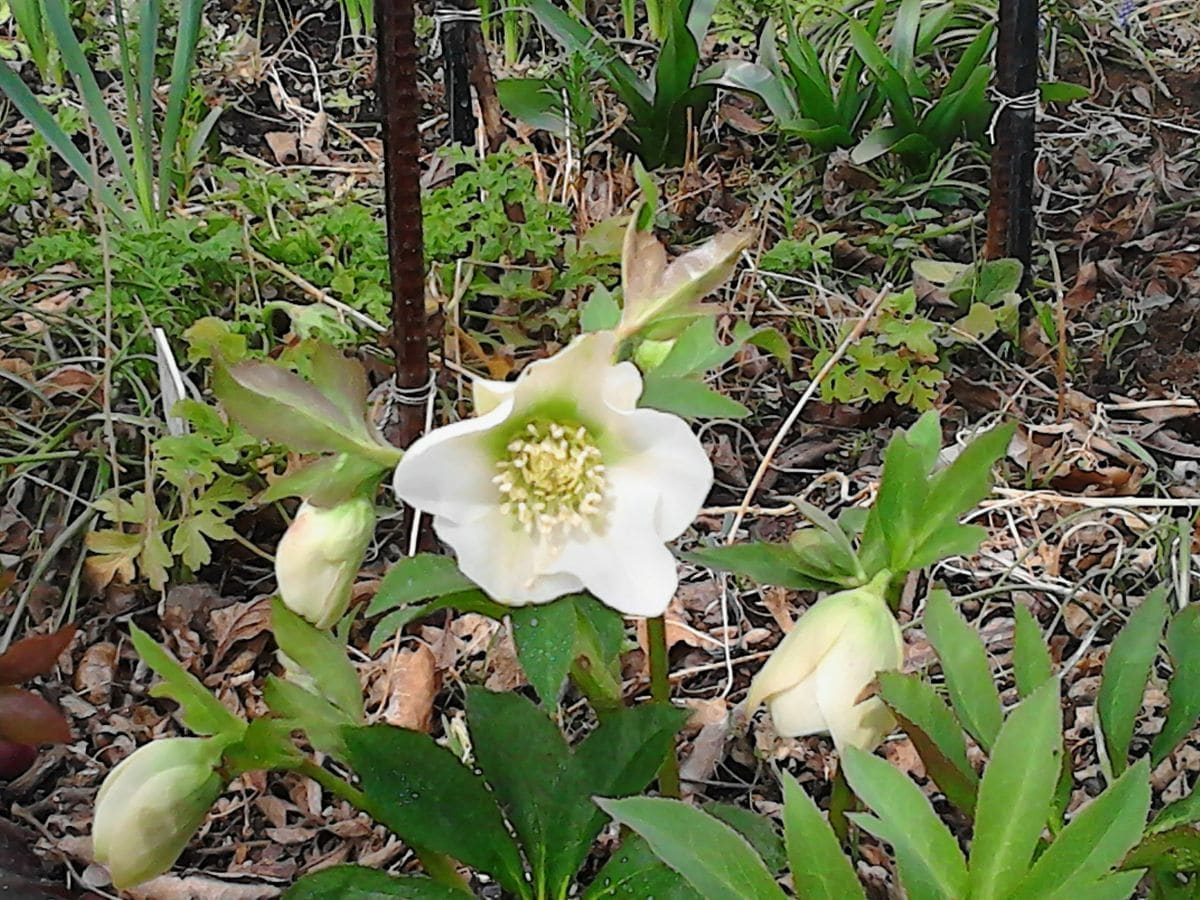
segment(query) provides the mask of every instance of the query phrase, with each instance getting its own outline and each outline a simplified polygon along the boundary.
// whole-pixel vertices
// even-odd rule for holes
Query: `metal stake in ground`
[[[389,336],[395,359],[396,386],[401,395],[411,397],[430,383],[424,301],[424,268],[421,208],[418,118],[421,106],[417,83],[418,63],[414,24],[414,0],[376,0],[379,105],[383,126],[386,219],[392,295],[392,317]],[[408,446],[422,432],[424,412],[422,404],[405,402],[397,404],[395,419],[388,425],[388,439],[402,447]]]
[[[989,259],[1007,257],[1018,258],[1025,266],[1027,279],[1033,239],[1033,188],[1038,66],[1038,0],[1000,0],[996,65],[996,88],[993,98],[999,106],[991,131],[992,137],[991,183],[985,256]]]
[[[441,0],[434,15],[441,48],[443,78],[451,141],[468,147],[474,144],[477,125],[472,104],[470,85],[469,30],[472,26],[478,29],[479,11],[471,0]]]

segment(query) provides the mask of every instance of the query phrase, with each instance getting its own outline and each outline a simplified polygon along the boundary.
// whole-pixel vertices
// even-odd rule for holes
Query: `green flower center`
[[[577,527],[590,525],[601,512],[606,482],[602,453],[585,426],[538,421],[528,423],[520,433],[506,445],[506,457],[495,463],[499,473],[493,479],[502,497],[501,511],[514,519],[527,532],[548,533],[562,526]]]

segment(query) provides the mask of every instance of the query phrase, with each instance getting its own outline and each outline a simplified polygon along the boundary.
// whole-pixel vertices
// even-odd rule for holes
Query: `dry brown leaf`
[[[233,645],[239,642],[252,639],[270,628],[271,600],[265,597],[257,600],[234,604],[211,613],[212,631],[215,646],[212,665],[218,665]]]
[[[295,165],[300,159],[297,135],[291,132],[267,132],[262,136],[276,161],[282,165]]]
[[[410,649],[404,649],[393,659],[383,679],[390,692],[382,712],[383,720],[394,726],[429,733],[432,726],[434,700],[439,689],[436,661],[433,652],[424,643],[417,643]]]
[[[130,900],[264,900],[281,896],[282,889],[274,886],[246,884],[224,881],[204,876],[181,877],[172,875],[163,875],[125,891]]]
[[[100,705],[108,703],[118,656],[117,646],[109,642],[99,642],[87,648],[81,659],[74,676],[74,684],[76,691],[82,693],[91,704]]]

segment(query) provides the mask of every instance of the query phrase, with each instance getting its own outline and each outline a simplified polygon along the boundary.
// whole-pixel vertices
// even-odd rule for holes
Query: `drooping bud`
[[[122,889],[144,882],[170,869],[204,819],[225,785],[215,770],[220,758],[220,746],[204,738],[170,738],[155,741],[138,749],[110,772],[97,795],[92,834],[95,860],[108,867],[115,887]]]
[[[356,496],[334,507],[324,508],[304,502],[277,547],[275,567],[280,596],[287,607],[320,628],[330,628],[345,612],[350,601],[353,584],[374,531],[375,514],[373,501],[363,496]]]
[[[897,670],[903,665],[904,645],[900,630],[883,597],[890,575],[884,571],[866,586],[836,593],[820,600],[797,621],[753,681],[745,706],[751,712],[766,701],[777,731],[788,738],[828,732],[839,749],[848,744],[868,752],[879,744],[896,722],[879,697],[861,697],[879,672]]]

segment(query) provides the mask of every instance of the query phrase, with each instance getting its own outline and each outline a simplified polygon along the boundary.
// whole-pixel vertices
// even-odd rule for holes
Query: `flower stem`
[[[651,686],[651,694],[654,701],[665,703],[670,703],[670,685],[668,676],[669,662],[665,630],[665,616],[660,616],[647,619],[647,637]],[[680,797],[679,765],[673,745],[671,751],[660,769],[658,778],[660,791],[665,797]]]
[[[373,812],[370,808],[366,794],[351,785],[346,781],[306,758],[293,767],[296,772],[310,778],[331,793],[350,803],[357,809],[375,817]],[[431,879],[469,895],[473,895],[469,887],[458,872],[452,860],[443,854],[414,847],[415,852],[423,867]]]

